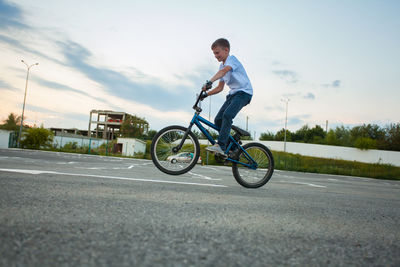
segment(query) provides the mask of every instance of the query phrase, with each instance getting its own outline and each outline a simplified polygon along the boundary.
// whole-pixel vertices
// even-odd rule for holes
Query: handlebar
[[[206,92],[202,90],[205,86],[206,90],[208,90],[212,88],[212,82],[207,80],[205,84],[203,86],[200,93],[197,98],[195,105],[193,107],[196,111],[200,113],[202,110],[201,108],[197,106],[200,101],[201,101],[208,96]]]
[[[200,113],[202,110],[199,106],[198,108],[198,103],[204,99],[204,97],[202,100],[202,95],[205,94],[206,94],[206,92],[202,90],[201,90],[200,94],[199,94],[195,103],[193,107],[193,108],[195,111]]]

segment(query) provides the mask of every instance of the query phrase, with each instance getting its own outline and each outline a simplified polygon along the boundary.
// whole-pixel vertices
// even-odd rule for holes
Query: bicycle
[[[191,130],[195,124],[213,146],[216,142],[208,131],[202,124],[204,124],[218,131],[220,128],[199,115],[202,112],[201,105],[203,91],[198,96],[193,108],[196,112],[187,128],[177,125],[169,126],[162,129],[154,136],[151,146],[151,157],[153,162],[158,169],[163,172],[172,175],[181,175],[191,170],[197,164],[200,154],[200,147],[198,139]],[[215,157],[218,162],[232,163],[232,168],[233,176],[239,184],[247,188],[258,188],[266,184],[270,179],[274,170],[274,160],[272,154],[268,148],[260,143],[254,142],[248,143],[242,146],[241,137],[250,136],[250,133],[236,126],[232,125],[232,129],[235,134],[229,136],[229,141],[225,153],[229,156],[226,158],[222,157],[216,153]],[[172,156],[183,152],[192,153],[192,157],[186,161],[179,162],[172,160]]]

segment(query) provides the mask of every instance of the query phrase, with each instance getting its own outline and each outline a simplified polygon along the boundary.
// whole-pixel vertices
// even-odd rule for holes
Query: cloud
[[[14,38],[11,38],[5,35],[1,34],[0,35],[0,42],[7,44],[10,48],[18,52],[23,54],[28,52],[29,53],[33,54],[39,57],[47,59],[53,62],[58,64],[63,65],[63,63],[56,59],[52,58],[47,55],[29,47],[24,45],[18,40]]]
[[[2,0],[0,0],[0,29],[4,29],[9,30],[7,29],[14,28],[27,29],[30,27],[25,24],[21,23],[22,19],[22,13],[21,9],[17,6],[6,2]]]
[[[46,27],[46,31],[40,28],[24,26],[23,10],[15,6],[0,0],[0,44],[4,46],[9,50],[19,53],[30,53],[41,59],[46,59],[64,68],[68,68],[85,76],[99,86],[99,93],[94,96],[86,92],[55,81],[48,80],[36,75],[32,78],[35,82],[46,88],[53,90],[62,91],[66,94],[78,94],[85,97],[89,97],[116,109],[133,109],[139,114],[145,114],[150,117],[156,114],[174,114],[174,118],[182,115],[182,110],[189,110],[195,99],[195,95],[200,89],[201,84],[215,72],[208,66],[193,67],[179,74],[171,74],[172,81],[177,81],[181,83],[165,82],[159,78],[144,73],[133,66],[121,70],[117,70],[94,63],[99,61],[90,49],[72,40],[67,36],[56,31],[58,35],[51,35],[45,32],[54,30]],[[32,107],[36,112],[56,114],[53,110],[46,110],[46,104],[41,109],[37,107]],[[34,42],[25,43],[22,39],[28,35],[38,37]],[[0,81],[0,90],[10,90],[11,88],[6,82]],[[43,45],[52,49],[48,51],[44,49]],[[22,70],[14,69],[22,74]]]
[[[3,89],[8,90],[14,91],[18,91],[21,90],[17,88],[13,86],[12,86],[6,82],[2,80],[0,80],[0,90],[5,90]]]
[[[341,81],[340,80],[336,80],[332,82],[332,87],[340,87]]]
[[[9,88],[9,85],[5,82],[1,80],[0,81],[0,88]]]
[[[334,81],[328,84],[322,84],[322,86],[328,88],[330,87],[337,88],[341,86],[341,81],[339,80],[334,80]]]
[[[263,109],[268,112],[277,111],[283,111],[285,110],[283,106],[279,105],[274,105],[276,106],[264,106]]]
[[[89,113],[85,114],[71,111],[67,113],[62,113],[55,110],[46,108],[42,106],[38,106],[30,104],[26,106],[26,110],[31,112],[30,118],[27,116],[24,118],[32,123],[36,123],[36,119],[38,119],[39,123],[43,123],[44,119],[46,122],[46,126],[49,122],[53,127],[65,127],[65,121],[72,121],[74,126],[78,122],[87,122],[89,117]],[[37,113],[41,114],[36,118]],[[82,129],[87,129],[84,127],[79,127]],[[59,126],[53,126],[57,124]]]
[[[288,83],[297,83],[298,81],[298,74],[296,72],[289,70],[275,70],[271,72],[279,77],[284,80]]]
[[[294,118],[288,118],[288,125],[297,125],[305,123],[303,122],[305,121],[300,118],[292,117]]]
[[[313,93],[309,92],[305,95],[303,95],[303,98],[308,99],[314,100],[315,99],[315,95]]]
[[[58,41],[57,43],[61,50],[65,58],[65,65],[77,70],[85,75],[90,79],[103,86],[106,91],[112,95],[126,99],[146,104],[158,109],[179,110],[188,99],[193,99],[193,92],[182,86],[174,86],[173,90],[161,82],[154,79],[149,78],[150,82],[145,82],[135,81],[129,76],[111,69],[103,67],[95,66],[89,63],[92,53],[87,49],[78,43],[71,41],[62,42]],[[198,79],[198,75],[194,72],[190,79]],[[141,77],[146,74],[140,73]]]
[[[311,117],[311,114],[301,114],[303,115],[289,116],[288,119],[288,125],[304,125],[305,123],[305,119],[307,119]]]
[[[301,98],[305,99],[314,100],[316,98],[314,94],[310,92],[306,93],[298,92],[294,93],[291,93],[283,94],[283,97],[289,99],[297,98]]]
[[[34,77],[33,80],[40,85],[41,85],[50,89],[69,92],[77,93],[78,94],[92,98],[101,102],[107,102],[107,100],[106,99],[90,95],[89,94],[85,92],[59,83],[46,80],[42,79],[43,78]]]

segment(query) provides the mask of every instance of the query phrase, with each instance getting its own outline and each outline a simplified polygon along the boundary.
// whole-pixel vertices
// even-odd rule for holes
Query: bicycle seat
[[[250,136],[250,133],[234,125],[233,124],[231,128],[241,136]]]

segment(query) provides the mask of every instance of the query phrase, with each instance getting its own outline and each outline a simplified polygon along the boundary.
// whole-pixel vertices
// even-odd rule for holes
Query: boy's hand
[[[202,91],[200,95],[200,100],[203,101],[207,96],[208,98],[208,94],[204,91]]]
[[[205,91],[206,91],[212,88],[212,82],[207,80],[205,84],[203,85],[202,90]]]

